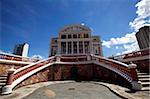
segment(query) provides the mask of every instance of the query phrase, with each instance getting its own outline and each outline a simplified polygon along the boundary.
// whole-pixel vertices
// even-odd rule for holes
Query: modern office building
[[[24,44],[19,44],[15,45],[14,51],[13,54],[18,55],[25,57],[29,56],[28,55],[29,45],[26,43],[22,43]]]
[[[142,49],[149,48],[150,46],[149,47],[150,43],[149,44],[150,40],[150,26],[145,26],[141,28],[140,28],[138,32],[137,31],[136,36],[139,46],[139,48]]]
[[[50,56],[53,56],[57,54],[66,55],[77,55],[90,54],[101,55],[102,57],[102,47],[101,40],[99,36],[92,36],[92,32],[90,28],[84,25],[78,24],[75,24],[71,25],[67,25],[62,28],[59,32],[59,37],[57,38],[53,38],[51,39]]]

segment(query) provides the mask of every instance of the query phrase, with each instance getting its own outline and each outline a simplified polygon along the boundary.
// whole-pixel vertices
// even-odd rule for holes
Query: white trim
[[[3,87],[2,88],[2,93],[0,94],[4,95],[12,93],[12,85],[7,85]]]
[[[78,41],[91,41],[91,38],[72,38],[70,39],[57,39],[61,42],[65,42]]]
[[[85,54],[85,45],[84,41],[82,41],[83,45],[83,54]]]
[[[32,64],[30,64],[21,68],[17,69],[14,73],[15,75],[18,71],[19,72],[25,69],[33,66],[37,64],[45,61],[51,59],[55,57],[56,56],[51,56],[53,57],[50,57],[46,59],[44,59]]]
[[[112,67],[102,63],[98,62],[95,61],[94,63],[101,66],[106,68],[112,71],[113,71],[126,79],[130,82],[132,82],[132,78],[123,72],[116,69]]]
[[[115,72],[126,79],[130,82],[132,82],[132,78],[130,77],[126,74],[112,67],[105,64],[94,61],[86,61],[84,62],[56,62],[50,63],[46,65],[40,67],[22,76],[16,80],[12,83],[12,89],[18,84],[22,81],[34,74],[39,71],[41,71],[41,70],[46,68],[52,65],[57,64],[88,64],[93,63],[108,69]]]
[[[0,59],[0,63],[4,63],[15,64],[23,64],[26,65],[34,63],[32,62],[28,62],[18,61],[10,60]]]
[[[150,55],[146,55],[148,56],[143,56],[130,58],[120,60],[120,61],[125,62],[135,61],[140,60],[150,59]]]
[[[11,56],[14,57],[23,58],[32,59],[29,57],[25,57],[21,56],[8,53],[4,52],[0,52],[0,54],[5,55]]]
[[[49,64],[42,66],[30,72],[29,72],[26,74],[15,80],[12,84],[12,89],[18,84],[22,81],[34,74],[39,71],[40,71],[45,68],[49,66],[55,64],[53,63],[49,63]]]
[[[103,57],[91,54],[93,55],[90,56],[94,56],[94,57],[103,59],[113,62],[117,63],[125,67],[128,67],[128,65],[124,63],[114,60]]]
[[[21,82],[27,78],[40,71],[52,65],[57,64],[89,64],[93,63],[108,69],[118,74],[122,77],[126,79],[128,80],[126,81],[132,82],[132,78],[130,76],[123,72],[115,68],[103,63],[99,62],[100,61],[90,60],[92,61],[88,61],[74,62],[56,62],[58,61],[50,63],[49,63],[40,67],[37,68],[23,75],[14,81],[12,83],[11,87],[12,89]],[[42,60],[32,64],[26,66],[19,69],[14,72],[15,75],[16,73],[30,67],[35,65],[36,64],[47,61],[47,60],[55,58],[57,56],[52,56],[52,57]],[[96,59],[100,58],[104,59],[106,58],[103,58],[95,55],[91,55],[91,56],[95,56]],[[106,59],[107,60],[115,62],[117,61],[109,60],[111,59]],[[124,67],[124,64],[123,65]]]
[[[63,56],[60,58],[64,59],[66,59],[70,58],[70,59],[73,58],[87,58],[87,56],[86,55],[78,57],[79,56],[74,56],[70,55],[73,57],[71,57],[68,55],[66,55],[70,57]]]
[[[79,54],[79,41],[77,41],[77,54]]]
[[[90,64],[94,62],[92,61],[83,61],[79,62],[55,62],[55,64]]]

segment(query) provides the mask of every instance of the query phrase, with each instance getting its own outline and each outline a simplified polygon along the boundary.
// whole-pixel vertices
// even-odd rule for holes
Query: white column
[[[79,54],[79,41],[77,41],[77,54]]]
[[[68,42],[66,42],[66,54],[68,54]]]
[[[73,42],[71,42],[72,44],[71,51],[72,49],[72,55],[73,53]]]
[[[83,43],[83,54],[85,54],[85,46],[84,41],[82,41]]]

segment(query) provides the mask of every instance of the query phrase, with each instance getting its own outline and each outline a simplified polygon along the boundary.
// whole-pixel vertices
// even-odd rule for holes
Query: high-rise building
[[[78,24],[75,24],[71,25],[67,25],[62,28],[59,33],[59,37],[57,38],[52,38],[51,41],[50,56],[57,55],[55,54],[68,55],[75,55],[90,54],[94,54],[103,56],[102,55],[102,47],[101,40],[99,36],[92,36],[91,33],[92,32],[90,28],[84,25]]]
[[[149,48],[150,46],[149,47],[150,43],[149,44],[150,40],[150,26],[145,26],[141,28],[140,28],[138,32],[137,31],[136,36],[138,43],[138,44],[140,48],[140,49]]]
[[[29,45],[26,43],[22,43],[24,44],[19,44],[15,45],[14,51],[13,54],[23,56],[23,57],[27,57],[29,48]]]

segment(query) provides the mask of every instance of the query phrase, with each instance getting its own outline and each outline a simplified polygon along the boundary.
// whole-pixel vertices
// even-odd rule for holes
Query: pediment
[[[64,32],[77,31],[91,31],[89,28],[83,25],[69,25],[71,26],[66,26],[59,32]]]

